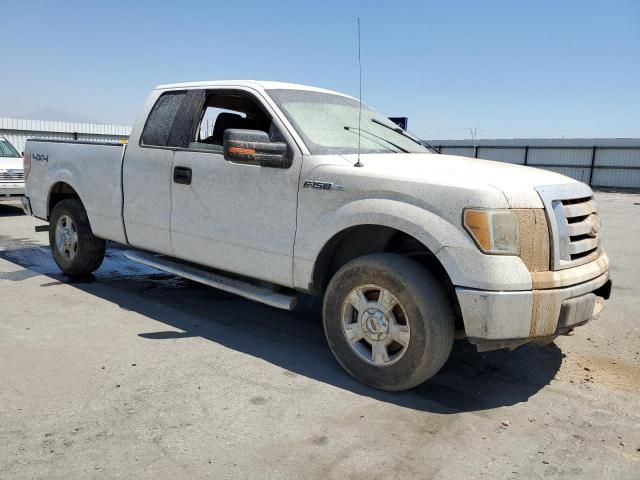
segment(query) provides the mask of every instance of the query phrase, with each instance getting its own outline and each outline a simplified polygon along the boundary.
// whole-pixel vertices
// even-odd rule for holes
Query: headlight
[[[514,212],[507,210],[465,209],[463,216],[463,225],[481,250],[486,253],[493,254],[498,254],[519,255],[518,227],[518,217]]]

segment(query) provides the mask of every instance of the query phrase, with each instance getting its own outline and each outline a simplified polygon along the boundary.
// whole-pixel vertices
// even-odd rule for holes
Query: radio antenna
[[[357,167],[362,167],[363,165],[360,161],[361,139],[361,127],[362,105],[362,74],[361,51],[361,44],[360,21],[360,17],[358,17],[357,20],[358,49],[359,82],[359,100],[358,123],[358,140],[357,157],[357,161],[354,166]]]

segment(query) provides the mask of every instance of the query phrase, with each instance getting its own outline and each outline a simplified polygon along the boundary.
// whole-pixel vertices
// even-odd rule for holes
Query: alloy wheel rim
[[[401,359],[407,351],[410,341],[410,328],[405,309],[398,300],[389,290],[374,284],[368,284],[355,288],[348,294],[343,303],[341,324],[344,335],[353,352],[361,359],[370,364],[380,367],[392,365]]]
[[[67,260],[71,260],[76,256],[78,249],[78,238],[77,229],[72,219],[67,215],[62,215],[58,220],[55,231],[55,235],[56,247],[59,253]]]

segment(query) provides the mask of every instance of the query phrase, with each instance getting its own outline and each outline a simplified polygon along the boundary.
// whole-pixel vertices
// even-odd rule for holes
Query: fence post
[[[594,146],[593,145],[590,167],[589,180],[588,182],[589,186],[592,186],[593,177],[595,166],[596,148],[598,147]]]
[[[524,164],[525,166],[528,165],[528,159],[529,145],[525,146],[524,159]]]

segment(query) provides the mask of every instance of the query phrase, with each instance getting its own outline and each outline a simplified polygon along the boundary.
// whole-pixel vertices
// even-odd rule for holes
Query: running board
[[[218,274],[176,261],[162,256],[158,256],[144,252],[128,250],[123,253],[128,259],[208,286],[277,308],[285,310],[293,310],[298,302],[296,297],[275,292],[268,288]]]

